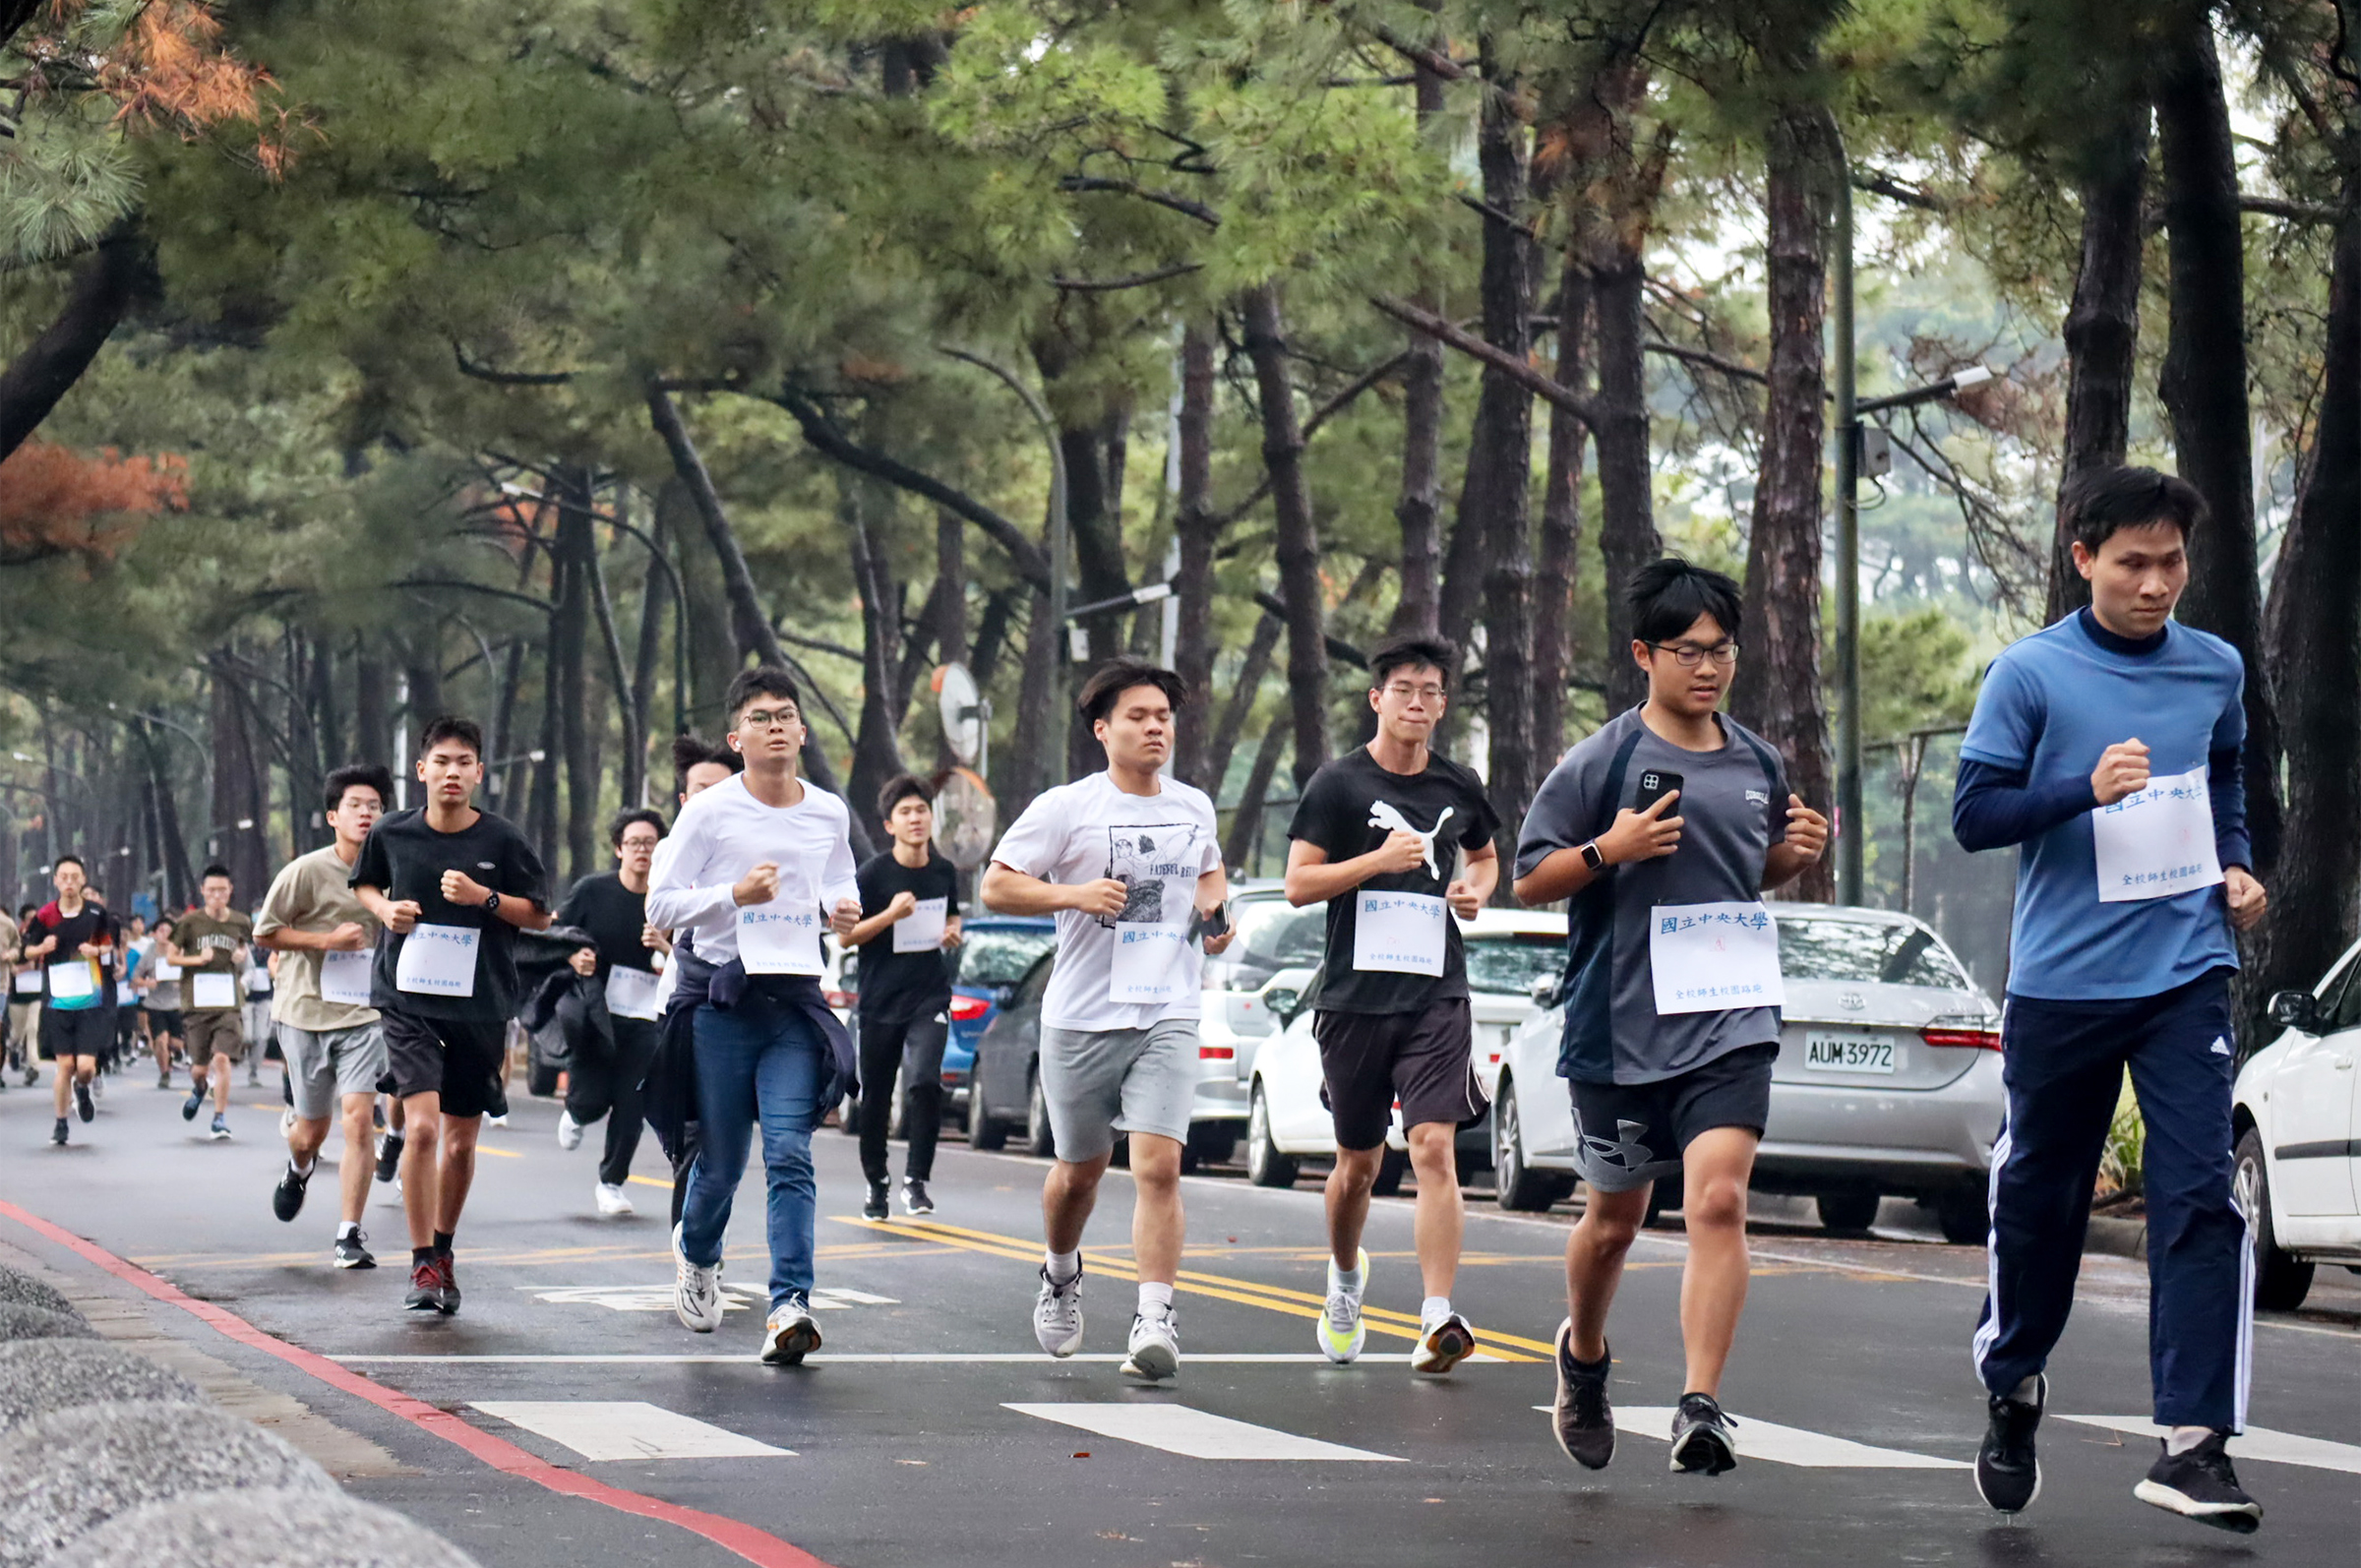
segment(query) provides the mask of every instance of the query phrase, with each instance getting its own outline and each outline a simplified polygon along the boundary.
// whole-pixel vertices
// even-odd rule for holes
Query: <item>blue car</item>
[[[941,1080],[945,1092],[944,1109],[964,1121],[976,1047],[990,1023],[1037,960],[1057,945],[1054,918],[979,914],[965,919],[956,957],[949,1033],[943,1056]]]

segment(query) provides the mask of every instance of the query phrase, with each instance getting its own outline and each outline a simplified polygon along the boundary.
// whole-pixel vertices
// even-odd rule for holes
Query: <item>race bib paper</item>
[[[16,974],[13,981],[13,993],[20,995],[38,995],[42,989],[41,976],[38,970],[27,970]]]
[[[207,971],[193,975],[191,995],[188,1005],[194,1010],[233,1007],[238,1003],[234,979],[230,974]]]
[[[2101,902],[2122,902],[2166,897],[2218,884],[2225,879],[2217,856],[2206,768],[2167,777],[2151,777],[2149,787],[2091,813],[2098,897]]]
[[[1359,971],[1392,972],[1438,976],[1444,971],[1449,914],[1445,900],[1437,895],[1362,890],[1357,895],[1353,967]]]
[[[414,926],[404,940],[396,961],[396,989],[404,993],[460,997],[473,996],[480,931],[473,928],[422,924]]]
[[[915,901],[914,911],[893,926],[893,952],[903,952],[940,950],[947,926],[947,896]]]
[[[1110,974],[1109,1000],[1116,1003],[1162,1004],[1181,998],[1193,982],[1192,951],[1184,927],[1180,924],[1118,922]]]
[[[354,951],[328,951],[321,954],[319,988],[321,999],[329,1004],[350,1006],[366,1006],[371,1004],[374,952],[367,950]]]
[[[605,990],[605,997],[609,1010],[614,1016],[642,1020],[653,1020],[659,1015],[658,998],[659,976],[654,973],[617,965],[609,970]]]
[[[68,962],[50,965],[47,972],[49,996],[54,1002],[62,1004],[88,1000],[96,994],[90,962],[79,959]]]
[[[740,958],[748,974],[822,975],[825,969],[820,938],[823,923],[817,906],[790,907],[775,900],[769,903],[740,907],[737,916],[737,938]]]
[[[156,967],[153,978],[156,983],[178,983],[182,978],[182,971],[179,965],[159,962]]]
[[[1785,1005],[1776,921],[1759,902],[1729,902],[1653,907],[1650,914],[1650,951],[1656,1008],[1660,1015]]]

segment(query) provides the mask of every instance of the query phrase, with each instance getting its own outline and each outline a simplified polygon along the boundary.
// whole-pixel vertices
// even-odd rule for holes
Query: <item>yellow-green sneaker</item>
[[[1370,1264],[1364,1248],[1359,1254],[1358,1260],[1362,1283],[1359,1290],[1347,1291],[1338,1284],[1338,1272],[1332,1258],[1328,1261],[1326,1303],[1317,1321],[1317,1334],[1321,1350],[1330,1361],[1343,1365],[1356,1360],[1363,1349],[1366,1333],[1362,1310],[1362,1298],[1366,1290]]]

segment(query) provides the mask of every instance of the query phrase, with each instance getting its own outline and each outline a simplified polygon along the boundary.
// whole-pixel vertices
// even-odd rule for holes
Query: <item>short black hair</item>
[[[776,665],[759,665],[739,672],[732,680],[726,694],[724,707],[733,722],[746,705],[760,696],[783,698],[796,704],[800,714],[802,699],[799,689],[790,673]]]
[[[371,788],[378,793],[381,807],[391,807],[394,797],[394,786],[391,770],[380,764],[355,763],[336,768],[328,774],[324,786],[324,810],[332,812],[339,809],[345,792],[356,786]]]
[[[474,721],[454,715],[442,715],[427,724],[420,737],[418,753],[422,758],[442,742],[454,740],[466,745],[480,762],[486,761],[482,731]]]
[[[2120,529],[2169,524],[2178,528],[2185,543],[2209,515],[2203,496],[2185,480],[2145,466],[2115,466],[2087,472],[2070,481],[2061,500],[2061,512],[2069,537],[2094,556],[2105,541]]]
[[[708,741],[692,733],[680,733],[671,742],[671,754],[676,775],[676,797],[687,793],[686,773],[695,766],[706,763],[720,763],[734,773],[743,770],[743,757],[725,745]]]
[[[1697,566],[1677,556],[1667,556],[1650,563],[1634,573],[1626,588],[1626,600],[1633,613],[1632,636],[1642,642],[1656,644],[1685,633],[1701,616],[1711,616],[1732,642],[1740,636],[1741,595],[1740,584],[1725,573]]]
[[[80,856],[71,852],[65,852],[55,857],[50,868],[53,875],[57,870],[70,863],[87,873],[87,866]]]
[[[217,876],[225,880],[234,880],[231,872],[225,865],[216,862],[208,865],[200,874],[199,878],[200,883]]]
[[[624,811],[617,814],[610,823],[609,832],[611,847],[620,849],[624,835],[630,826],[645,822],[653,827],[659,840],[666,836],[668,830],[664,817],[655,810],[640,808]]]
[[[1104,664],[1087,679],[1078,695],[1077,705],[1085,722],[1094,723],[1107,717],[1123,692],[1142,686],[1153,686],[1164,693],[1175,710],[1186,703],[1186,686],[1176,672],[1144,661],[1119,658]]]
[[[903,773],[890,778],[880,789],[878,801],[878,814],[880,818],[889,818],[897,805],[905,799],[915,797],[931,807],[936,797],[936,790],[932,785],[913,774]]]
[[[27,918],[37,915],[40,907],[37,903],[29,902],[22,905],[17,913],[20,923]]]
[[[1389,635],[1370,649],[1367,655],[1371,689],[1381,689],[1396,670],[1407,668],[1429,667],[1436,669],[1447,692],[1460,661],[1460,653],[1455,644],[1439,635],[1411,632]]]

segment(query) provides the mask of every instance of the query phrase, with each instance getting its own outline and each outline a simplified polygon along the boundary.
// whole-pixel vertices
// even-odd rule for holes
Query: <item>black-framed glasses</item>
[[[741,716],[740,728],[752,730],[763,730],[775,727],[782,728],[800,722],[800,715],[793,707],[775,711],[762,709],[750,709]]]
[[[1709,648],[1699,647],[1693,644],[1648,643],[1651,648],[1670,654],[1681,668],[1694,669],[1709,657],[1717,667],[1727,668],[1735,664],[1738,654],[1738,644],[1733,640],[1724,642]]]

